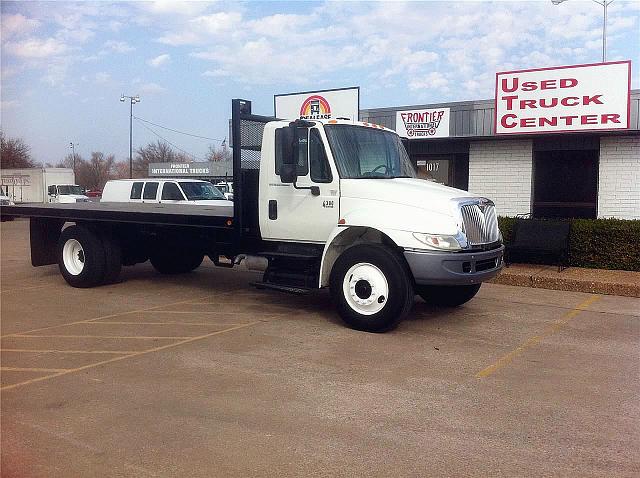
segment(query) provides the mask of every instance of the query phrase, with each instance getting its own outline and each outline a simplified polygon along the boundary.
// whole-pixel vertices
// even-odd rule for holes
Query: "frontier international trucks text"
[[[457,306],[473,298],[483,282],[495,276],[502,267],[503,248],[494,205],[490,200],[416,178],[415,171],[398,135],[382,126],[350,120],[286,121],[252,114],[250,101],[237,99],[232,102],[233,169],[234,206],[205,205],[195,208],[180,204],[109,203],[53,204],[34,206],[3,206],[3,213],[30,218],[32,265],[57,264],[66,281],[73,287],[91,287],[116,281],[122,266],[148,261],[161,273],[185,273],[197,268],[207,255],[217,266],[230,267],[245,262],[250,269],[262,264],[263,278],[258,287],[303,294],[314,289],[328,288],[340,315],[351,328],[375,332],[391,329],[409,314],[416,294],[432,304]]]

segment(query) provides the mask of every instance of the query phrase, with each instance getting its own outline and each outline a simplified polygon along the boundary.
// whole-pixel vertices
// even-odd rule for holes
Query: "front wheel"
[[[449,307],[453,307],[461,305],[469,301],[476,295],[482,284],[471,284],[473,285],[450,286],[416,285],[416,293],[427,303],[433,305]]]
[[[383,332],[394,328],[409,312],[413,303],[413,287],[406,265],[401,256],[391,249],[380,245],[360,244],[349,248],[338,258],[331,272],[330,285],[331,294],[340,315],[346,324],[355,329],[371,332]]]
[[[60,236],[58,248],[58,261],[60,271],[67,283],[73,287],[82,288],[93,287],[103,283],[106,266],[105,252],[103,244],[99,237],[89,229],[77,225],[73,225],[63,230]]]

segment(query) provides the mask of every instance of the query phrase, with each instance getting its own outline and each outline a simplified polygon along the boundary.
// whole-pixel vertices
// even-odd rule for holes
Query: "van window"
[[[132,186],[130,197],[130,199],[141,199],[142,190],[144,182],[134,182]]]
[[[161,200],[185,200],[180,190],[176,184],[172,182],[165,182],[162,189],[162,193]]]
[[[143,199],[156,199],[157,194],[158,184],[157,182],[147,182],[145,185],[143,195]]]

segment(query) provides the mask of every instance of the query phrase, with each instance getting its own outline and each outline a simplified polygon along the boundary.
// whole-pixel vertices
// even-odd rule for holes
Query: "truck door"
[[[338,222],[339,210],[339,177],[328,158],[325,146],[324,132],[316,127],[298,129],[299,145],[299,155],[297,167],[298,175],[296,186],[300,188],[315,186],[319,187],[320,193],[317,197],[308,189],[296,189],[293,184],[282,183],[280,179],[280,171],[282,164],[282,153],[278,147],[279,128],[275,130],[275,167],[270,168],[268,184],[264,196],[261,194],[260,228],[264,239],[301,242],[313,242],[324,243]]]
[[[58,202],[58,198],[57,187],[56,185],[50,185],[47,190],[48,198],[48,202],[52,203],[54,202]]]

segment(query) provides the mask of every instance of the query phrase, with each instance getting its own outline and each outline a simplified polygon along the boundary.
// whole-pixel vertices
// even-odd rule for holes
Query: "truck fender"
[[[325,244],[320,265],[319,284],[319,288],[328,287],[331,271],[336,260],[344,250],[356,243],[370,243],[391,245],[397,247],[397,241],[392,237],[395,235],[393,230],[381,230],[364,226],[351,226],[339,225],[333,229]]]

